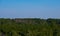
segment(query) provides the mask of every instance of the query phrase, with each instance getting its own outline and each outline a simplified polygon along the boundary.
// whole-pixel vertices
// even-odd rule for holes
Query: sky
[[[0,0],[0,18],[60,18],[60,0]]]

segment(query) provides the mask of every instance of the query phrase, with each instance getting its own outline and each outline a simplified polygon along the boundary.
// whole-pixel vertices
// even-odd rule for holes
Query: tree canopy
[[[6,18],[0,18],[0,36],[60,36],[60,19],[54,19],[50,18],[46,19],[34,18],[25,18],[23,19],[21,18],[17,19],[19,18],[15,19],[12,19],[8,18],[4,19]]]

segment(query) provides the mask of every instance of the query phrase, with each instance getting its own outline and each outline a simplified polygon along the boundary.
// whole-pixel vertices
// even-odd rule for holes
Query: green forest
[[[12,19],[8,18],[0,18],[0,36],[60,36],[60,19],[49,18],[47,19],[33,18],[16,18]]]

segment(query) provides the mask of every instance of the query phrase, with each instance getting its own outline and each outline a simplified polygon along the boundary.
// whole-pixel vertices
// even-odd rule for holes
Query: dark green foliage
[[[54,19],[48,18],[50,19],[45,19],[33,18],[29,18],[21,19],[23,18],[16,20],[18,19],[10,19],[6,18],[8,19],[0,18],[0,36],[60,36],[60,24],[59,26],[60,22],[60,19]],[[22,20],[23,20],[23,21],[22,22]]]
[[[53,36],[57,36],[57,32],[58,33],[56,28],[53,32]]]

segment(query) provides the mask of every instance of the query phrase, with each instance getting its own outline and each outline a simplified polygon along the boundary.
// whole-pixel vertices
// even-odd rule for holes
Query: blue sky
[[[60,0],[0,0],[0,18],[60,18]]]

